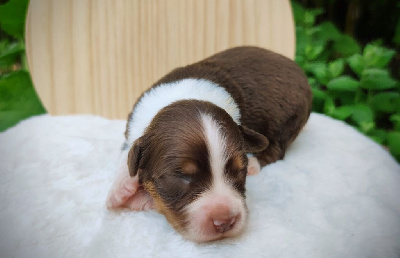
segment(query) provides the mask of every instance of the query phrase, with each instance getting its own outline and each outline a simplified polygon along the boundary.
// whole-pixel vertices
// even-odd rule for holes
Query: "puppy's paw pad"
[[[260,172],[261,168],[260,164],[257,158],[255,157],[249,157],[248,165],[247,170],[247,175],[249,175],[249,176],[258,174]]]

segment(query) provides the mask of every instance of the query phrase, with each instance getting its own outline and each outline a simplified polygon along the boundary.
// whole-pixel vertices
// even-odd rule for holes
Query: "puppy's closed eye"
[[[188,192],[190,183],[192,182],[191,176],[176,172],[174,173],[166,174],[161,176],[155,183],[155,185],[159,193],[162,198],[168,201],[175,201],[180,199]]]
[[[192,161],[186,161],[184,162],[183,162],[179,169],[177,169],[175,174],[177,178],[179,178],[183,183],[188,185],[192,183],[194,180],[195,175],[198,173],[198,166]]]
[[[189,185],[191,184],[193,180],[193,176],[188,174],[182,173],[181,171],[177,171],[176,176],[175,174],[176,178],[177,178],[184,184]]]

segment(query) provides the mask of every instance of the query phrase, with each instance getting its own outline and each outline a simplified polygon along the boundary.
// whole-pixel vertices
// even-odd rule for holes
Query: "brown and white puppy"
[[[128,119],[125,142],[117,177],[109,194],[107,204],[109,208],[127,207],[134,210],[154,209],[165,215],[170,224],[187,239],[197,242],[209,241],[237,235],[243,231],[248,215],[245,199],[246,174],[255,174],[260,171],[260,167],[283,158],[286,149],[298,134],[310,115],[312,94],[306,78],[302,71],[293,61],[273,52],[255,47],[238,47],[221,52],[195,64],[175,69],[157,82],[138,99]]]

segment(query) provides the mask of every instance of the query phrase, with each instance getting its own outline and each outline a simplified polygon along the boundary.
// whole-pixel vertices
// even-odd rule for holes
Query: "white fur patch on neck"
[[[238,124],[240,124],[240,112],[238,107],[231,95],[222,87],[210,81],[203,79],[184,79],[178,81],[162,84],[146,92],[140,100],[132,113],[128,126],[129,135],[127,141],[128,147],[132,146],[135,140],[142,136],[144,132],[159,111],[169,105],[180,100],[190,100],[190,99],[210,102],[225,110],[233,119]]]

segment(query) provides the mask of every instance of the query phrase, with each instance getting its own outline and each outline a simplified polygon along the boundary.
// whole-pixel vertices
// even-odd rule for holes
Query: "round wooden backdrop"
[[[28,13],[26,28],[26,47],[28,61],[35,87],[44,105],[51,114],[96,114],[111,118],[125,119],[139,95],[158,79],[174,68],[200,60],[217,52],[232,47],[242,45],[255,45],[273,50],[290,58],[294,58],[295,48],[295,35],[293,18],[289,0],[107,0],[31,0]]]

